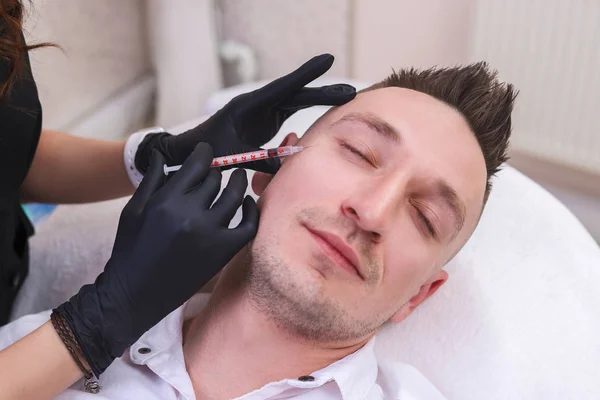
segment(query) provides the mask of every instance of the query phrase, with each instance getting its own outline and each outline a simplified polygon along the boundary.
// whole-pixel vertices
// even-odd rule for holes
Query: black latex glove
[[[274,137],[286,119],[299,110],[317,105],[342,105],[353,99],[356,94],[355,88],[345,84],[340,84],[315,88],[306,88],[305,86],[329,70],[335,58],[328,53],[313,58],[293,72],[272,82],[258,90],[237,96],[205,122],[186,132],[175,136],[165,133],[148,135],[141,143],[136,154],[135,163],[138,170],[145,172],[152,149],[157,149],[164,154],[168,165],[181,165],[199,142],[206,142],[210,144],[216,157],[254,151]],[[280,163],[279,159],[268,159],[240,165],[241,167],[273,174],[278,170]]]
[[[121,356],[139,337],[187,300],[220,271],[235,254],[255,236],[258,224],[258,211],[252,198],[243,196],[248,185],[245,170],[234,171],[226,188],[211,208],[221,186],[221,174],[217,169],[209,168],[213,155],[209,144],[200,143],[179,171],[166,184],[162,166],[166,160],[155,150],[148,170],[140,186],[122,212],[112,254],[104,270],[93,284],[83,286],[79,292],[56,310],[65,318],[76,336],[95,375],[102,373],[115,358]],[[241,203],[244,215],[240,224],[234,229],[227,228]]]

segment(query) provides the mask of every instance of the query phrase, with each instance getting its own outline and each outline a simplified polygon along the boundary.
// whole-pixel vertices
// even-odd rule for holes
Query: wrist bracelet
[[[145,129],[132,134],[126,141],[124,151],[124,164],[129,178],[134,187],[137,188],[143,178],[143,174],[135,167],[135,157],[140,144],[147,135],[165,132],[163,128],[159,127],[154,127]]]
[[[86,392],[97,394],[101,388],[96,380],[93,379],[93,374],[91,369],[86,369],[82,360],[86,360],[80,346],[71,329],[62,316],[53,311],[51,315],[51,321],[54,328],[75,362],[84,375],[85,381],[84,387]]]

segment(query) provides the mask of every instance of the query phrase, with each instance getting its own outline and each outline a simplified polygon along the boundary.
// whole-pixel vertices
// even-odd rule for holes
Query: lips
[[[343,268],[357,275],[362,279],[364,279],[361,273],[359,265],[360,265],[358,257],[355,251],[340,238],[336,235],[328,232],[307,228],[315,239],[323,248],[326,253]]]

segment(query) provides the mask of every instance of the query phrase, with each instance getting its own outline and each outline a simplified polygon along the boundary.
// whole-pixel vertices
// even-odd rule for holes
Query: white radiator
[[[513,83],[520,91],[514,116],[513,148],[553,161],[593,172],[600,173],[600,0],[500,0],[477,0],[471,48],[471,60],[488,60],[491,66],[498,69],[502,79]]]

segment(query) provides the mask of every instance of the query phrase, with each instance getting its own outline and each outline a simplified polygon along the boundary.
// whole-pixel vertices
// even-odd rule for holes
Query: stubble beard
[[[272,243],[253,243],[248,254],[246,269],[246,291],[252,304],[257,310],[265,315],[281,329],[302,340],[314,343],[332,343],[347,342],[363,338],[377,330],[388,319],[375,316],[370,321],[362,321],[350,315],[342,305],[324,294],[322,287],[311,280],[309,285],[305,277],[300,274],[307,271],[296,271],[268,250],[276,248],[277,239],[269,238]]]

